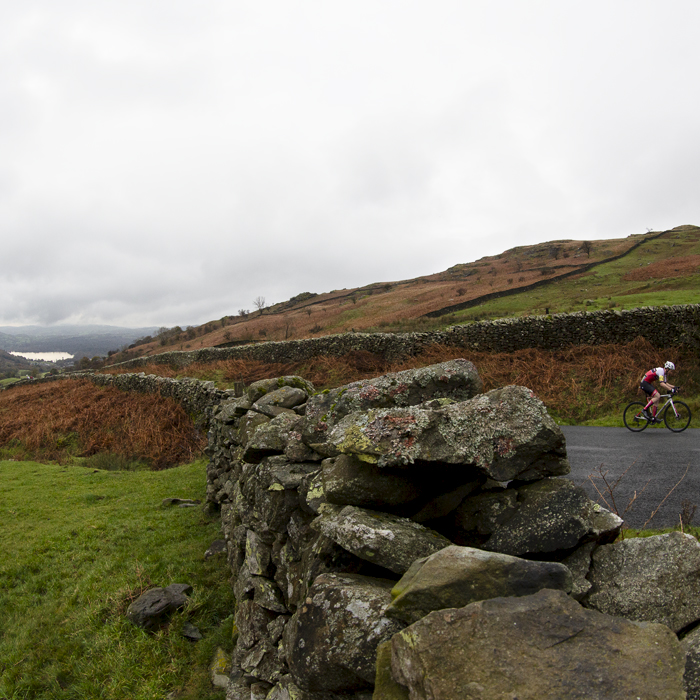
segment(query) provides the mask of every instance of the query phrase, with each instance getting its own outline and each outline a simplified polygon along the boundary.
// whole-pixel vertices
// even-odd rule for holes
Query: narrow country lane
[[[678,524],[680,511],[698,507],[692,524],[700,526],[700,430],[688,429],[684,432],[676,434],[664,428],[650,428],[640,433],[634,433],[624,428],[606,428],[575,426],[563,426],[571,469],[570,479],[584,487],[591,498],[605,505],[591,482],[590,475],[609,503],[611,498],[598,470],[608,474],[606,478],[611,487],[628,468],[613,493],[617,509],[629,527],[641,528],[659,506],[657,513],[646,527],[659,528]],[[638,496],[627,512],[622,515],[636,492]],[[684,474],[687,467],[687,474],[671,494],[667,496]]]

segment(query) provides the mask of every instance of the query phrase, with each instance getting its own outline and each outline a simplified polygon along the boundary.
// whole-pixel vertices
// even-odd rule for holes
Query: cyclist
[[[652,422],[660,422],[656,419],[657,409],[661,396],[652,383],[658,380],[660,386],[669,391],[673,392],[677,388],[673,385],[668,383],[668,373],[675,370],[675,364],[667,360],[663,367],[659,367],[649,370],[643,377],[641,381],[641,389],[648,395],[649,400],[644,409],[645,416]],[[649,410],[651,406],[651,413]]]

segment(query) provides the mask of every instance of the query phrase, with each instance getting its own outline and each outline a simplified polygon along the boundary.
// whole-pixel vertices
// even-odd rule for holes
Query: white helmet
[[[668,370],[675,370],[675,366],[673,362],[667,361],[664,366],[665,369]]]

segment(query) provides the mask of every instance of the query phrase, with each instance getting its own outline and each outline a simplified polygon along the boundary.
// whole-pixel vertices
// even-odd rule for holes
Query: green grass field
[[[9,700],[34,698],[87,700],[92,698],[151,700],[179,690],[178,698],[221,698],[211,690],[207,669],[217,645],[232,650],[233,600],[223,554],[205,561],[203,554],[214,539],[220,538],[218,518],[208,518],[200,508],[170,508],[160,505],[165,497],[205,499],[205,461],[158,472],[101,471],[78,466],[45,465],[34,462],[1,461],[0,466],[0,514],[3,524],[0,536],[0,699]],[[141,590],[177,582],[189,583],[195,588],[187,608],[175,614],[167,627],[151,635],[135,627],[123,615],[128,604]],[[205,639],[194,644],[180,635],[186,620],[198,626]]]

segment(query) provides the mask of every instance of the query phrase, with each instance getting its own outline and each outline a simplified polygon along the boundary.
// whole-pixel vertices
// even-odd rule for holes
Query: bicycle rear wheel
[[[632,402],[624,409],[623,416],[623,420],[626,427],[633,432],[641,432],[647,427],[649,423],[648,419],[644,416],[643,411],[645,404],[638,402]]]
[[[678,401],[673,401],[673,407],[669,404],[664,412],[664,421],[668,429],[674,432],[681,432],[687,428],[691,420],[691,413],[689,408],[685,403]],[[675,407],[675,414],[673,409]]]

